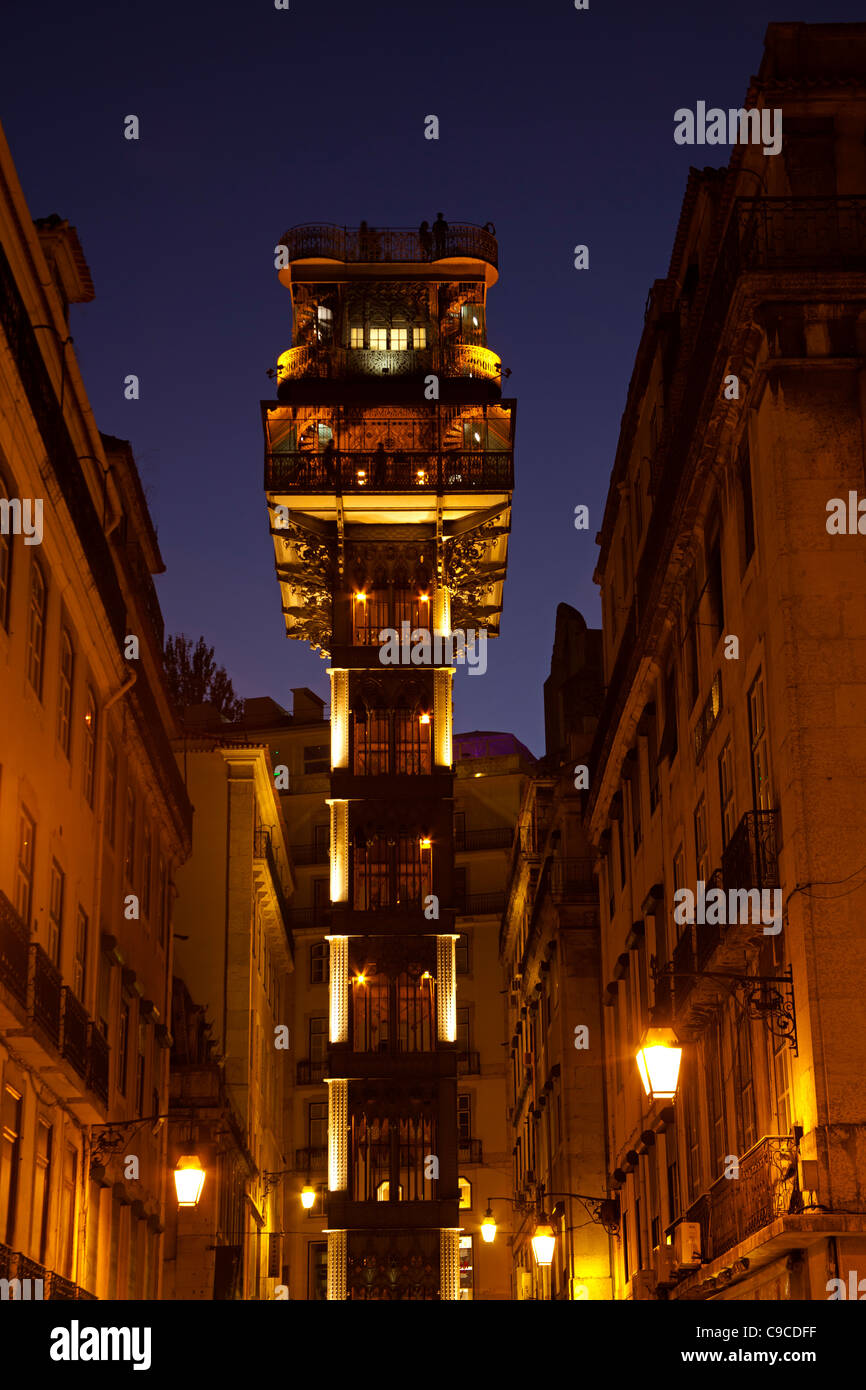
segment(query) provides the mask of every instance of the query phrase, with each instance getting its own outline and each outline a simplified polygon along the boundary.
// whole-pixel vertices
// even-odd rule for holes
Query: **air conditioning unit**
[[[699,1222],[682,1222],[674,1229],[674,1263],[676,1269],[691,1269],[699,1267],[701,1263],[701,1231]]]
[[[662,1244],[654,1251],[656,1279],[658,1284],[670,1284],[675,1282],[675,1253],[673,1244]]]
[[[633,1272],[631,1283],[632,1293],[632,1299],[636,1301],[645,1301],[653,1299],[656,1282],[655,1271],[644,1269]]]

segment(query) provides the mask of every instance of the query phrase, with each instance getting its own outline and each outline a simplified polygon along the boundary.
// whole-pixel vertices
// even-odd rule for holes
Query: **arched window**
[[[34,559],[31,565],[30,590],[28,626],[27,671],[29,682],[41,700],[42,693],[47,595],[46,581],[40,564]]]

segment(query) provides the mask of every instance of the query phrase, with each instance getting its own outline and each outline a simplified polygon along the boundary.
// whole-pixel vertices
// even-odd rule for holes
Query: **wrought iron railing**
[[[32,1020],[40,1025],[48,1034],[54,1043],[58,1043],[60,1035],[62,976],[40,945],[32,943],[30,947],[30,967],[29,1014]]]
[[[780,887],[778,860],[779,847],[778,834],[778,813],[774,810],[753,811],[744,814],[723,853],[722,864],[722,876],[725,889],[759,889]]]
[[[287,382],[312,379],[342,379],[358,377],[372,378],[418,376],[433,372],[445,378],[474,378],[486,381],[500,381],[502,371],[500,358],[489,348],[471,344],[452,344],[439,348],[414,349],[344,348],[314,344],[300,344],[284,351],[278,359],[276,373],[278,387]]]
[[[479,1074],[481,1069],[480,1058],[479,1052],[475,1051],[465,1051],[458,1054],[458,1074]]]
[[[513,826],[506,826],[475,828],[471,827],[456,831],[454,839],[454,850],[459,851],[470,851],[496,849],[511,849],[514,833]]]
[[[8,898],[0,891],[0,980],[26,1008],[27,1003],[28,981],[28,966],[30,942],[29,930]]]
[[[504,912],[506,903],[506,895],[504,891],[495,891],[487,893],[465,895],[457,900],[456,905],[457,916],[494,915],[500,915]]]
[[[578,895],[596,894],[596,882],[593,872],[593,861],[590,856],[567,858],[549,860],[548,878],[549,892],[553,901],[561,902]]]
[[[694,747],[696,764],[700,763],[710,737],[720,717],[722,709],[722,691],[721,672],[717,672],[714,678],[709,695],[702,709],[694,729]]]
[[[88,1072],[88,1031],[89,1017],[85,1009],[69,987],[63,986],[63,1028],[61,1048],[62,1054],[70,1063],[82,1078],[86,1079]]]
[[[88,1082],[89,1088],[107,1104],[108,1099],[109,1083],[109,1044],[95,1023],[91,1022],[89,1026],[89,1039],[88,1043],[89,1053]]]
[[[302,1059],[297,1062],[296,1083],[300,1085],[318,1084],[322,1082],[327,1068],[327,1062],[323,1059],[314,1060],[308,1059]]]
[[[295,1149],[295,1168],[302,1171],[320,1171],[325,1169],[327,1165],[327,1146],[315,1146]]]
[[[513,488],[513,455],[511,451],[386,451],[380,452],[335,452],[331,455],[300,451],[266,454],[264,486],[266,490],[277,492],[339,491],[343,492],[442,491],[448,488],[464,490],[509,490]]]
[[[458,1162],[461,1164],[478,1164],[482,1163],[482,1142],[480,1139],[473,1138],[466,1140],[458,1140]]]
[[[288,909],[288,925],[294,930],[311,927],[331,928],[333,921],[333,907],[329,904],[304,907],[294,907]]]
[[[738,1180],[719,1178],[686,1212],[684,1219],[701,1223],[701,1259],[707,1263],[719,1258],[784,1215],[801,1213],[803,1209],[798,1183],[797,1155],[791,1138],[786,1136],[766,1136],[740,1158]]]
[[[271,832],[265,828],[259,827],[254,831],[254,856],[267,862],[275,894],[283,921],[287,931],[291,932],[290,919],[291,913],[273,845]]]
[[[451,224],[439,235],[430,230],[429,236],[414,228],[341,227],[332,224],[297,225],[287,231],[279,244],[286,246],[290,261],[313,258],[331,259],[349,262],[419,262],[451,257],[480,259],[498,267],[498,248],[495,235],[487,229],[470,224]]]

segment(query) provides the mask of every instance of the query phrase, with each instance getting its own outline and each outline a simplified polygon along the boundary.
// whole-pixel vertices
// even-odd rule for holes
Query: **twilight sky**
[[[96,301],[72,309],[72,334],[100,429],[132,440],[168,570],[156,581],[169,632],[205,633],[241,695],[270,695],[291,707],[290,687],[307,684],[327,698],[326,663],[285,638],[262,486],[263,456],[259,401],[274,394],[266,372],[290,341],[289,295],[277,282],[272,250],[287,226],[304,222],[412,226],[442,210],[449,222],[495,222],[500,248],[500,282],[489,294],[488,341],[512,372],[506,390],[518,399],[515,503],[501,638],[489,645],[486,676],[457,676],[455,727],[512,730],[537,754],[543,753],[542,684],[549,670],[556,605],[567,600],[599,625],[595,545],[648,288],[666,272],[688,167],[727,161],[727,148],[692,149],[674,144],[674,109],[696,104],[740,106],[770,20],[861,21],[863,4],[837,0],[829,15],[816,3],[729,0],[725,5],[598,0],[579,13],[571,0],[362,0],[292,0],[286,12],[266,0],[148,0],[148,4],[6,0],[3,23],[4,75],[0,113],[33,217],[57,212],[76,225],[96,285]],[[141,400],[124,401],[125,374],[141,377]],[[590,505],[590,531],[573,530],[574,506]],[[572,268],[576,243],[590,246],[590,270]],[[140,117],[140,141],[123,139],[124,116]],[[427,114],[440,117],[439,142],[423,139]]]

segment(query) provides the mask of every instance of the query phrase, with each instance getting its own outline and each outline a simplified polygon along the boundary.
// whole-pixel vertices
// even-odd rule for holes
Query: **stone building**
[[[601,701],[600,632],[588,630],[582,616],[567,604],[559,604],[550,674],[544,689],[546,750],[526,784],[519,810],[500,945],[507,1002],[508,1115],[513,1166],[510,1204],[500,1211],[492,1204],[495,1223],[512,1232],[513,1271],[510,1296],[519,1299],[599,1300],[611,1297],[610,1233],[616,1226],[617,1214],[606,1174],[601,1033],[599,912],[592,857],[582,825],[586,761]],[[546,1268],[536,1262],[531,1240],[546,1218],[555,1237],[552,1263]]]
[[[190,846],[191,809],[168,742],[175,729],[162,668],[162,620],[152,578],[164,568],[135,464],[126,442],[98,434],[70,340],[69,307],[93,299],[93,285],[75,229],[57,216],[32,223],[5,143],[0,136],[0,787],[0,1278],[41,1279],[44,1297],[158,1298],[166,1186],[166,1134],[156,1118],[167,1110],[173,883]]]
[[[725,168],[691,170],[667,275],[650,292],[599,539],[606,694],[595,739],[585,824],[601,863],[606,1105],[610,1169],[624,1210],[615,1266],[615,1297],[824,1299],[828,1286],[866,1261],[863,992],[866,969],[862,786],[866,708],[866,567],[861,534],[831,526],[836,500],[864,495],[866,267],[866,25],[772,25],[745,107],[782,113],[782,152],[765,154],[760,142],[736,144]],[[683,1051],[677,1095],[645,1093],[634,1058],[649,1022],[672,1029]]]

